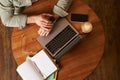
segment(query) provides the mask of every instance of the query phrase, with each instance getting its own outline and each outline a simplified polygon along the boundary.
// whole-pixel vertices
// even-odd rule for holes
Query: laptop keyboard
[[[54,55],[59,49],[73,37],[77,34],[69,25],[61,32],[53,39],[46,45],[45,45],[50,52]]]

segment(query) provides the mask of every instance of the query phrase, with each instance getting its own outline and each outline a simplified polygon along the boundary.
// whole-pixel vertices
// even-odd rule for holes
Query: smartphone
[[[84,22],[88,21],[88,14],[73,14],[75,13],[71,14],[71,21]]]

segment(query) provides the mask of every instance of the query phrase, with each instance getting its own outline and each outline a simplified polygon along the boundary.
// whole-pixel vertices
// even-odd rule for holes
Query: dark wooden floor
[[[119,78],[120,72],[120,36],[119,38],[120,32],[120,8],[119,4],[120,2],[119,0],[82,0],[91,7],[99,17],[103,26],[105,34],[106,40],[104,53],[102,59],[97,67],[93,72],[92,74],[88,76],[85,80],[120,80],[120,76]],[[12,28],[5,28],[1,23],[0,25],[0,80],[21,80],[20,78],[16,72],[16,63],[13,57],[11,47],[11,34]]]

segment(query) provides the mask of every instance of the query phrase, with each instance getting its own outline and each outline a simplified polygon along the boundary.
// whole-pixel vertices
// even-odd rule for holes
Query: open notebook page
[[[46,78],[51,74],[57,70],[57,68],[50,58],[49,58],[44,50],[42,50],[39,52],[34,56],[33,56],[31,60],[34,61],[37,66],[40,70],[44,77],[45,78]]]
[[[39,72],[35,70],[37,69],[34,68],[34,65],[31,64],[31,61],[25,61],[24,63],[19,66],[18,65],[17,72],[19,73],[23,80],[44,80],[44,79],[41,74],[37,73]]]

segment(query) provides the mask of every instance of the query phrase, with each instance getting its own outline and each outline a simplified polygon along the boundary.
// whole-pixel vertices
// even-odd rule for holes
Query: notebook
[[[22,78],[24,80],[44,80],[45,79],[57,70],[57,67],[56,66],[46,53],[44,50],[42,50],[39,52],[29,60],[26,61],[17,67],[17,71]]]
[[[82,36],[81,36],[77,30],[64,18],[62,18],[58,20],[55,24],[52,31],[51,32],[48,36],[39,36],[38,39],[37,39],[40,44],[49,52],[51,56],[57,60],[61,57],[68,51],[77,43],[84,37]]]

